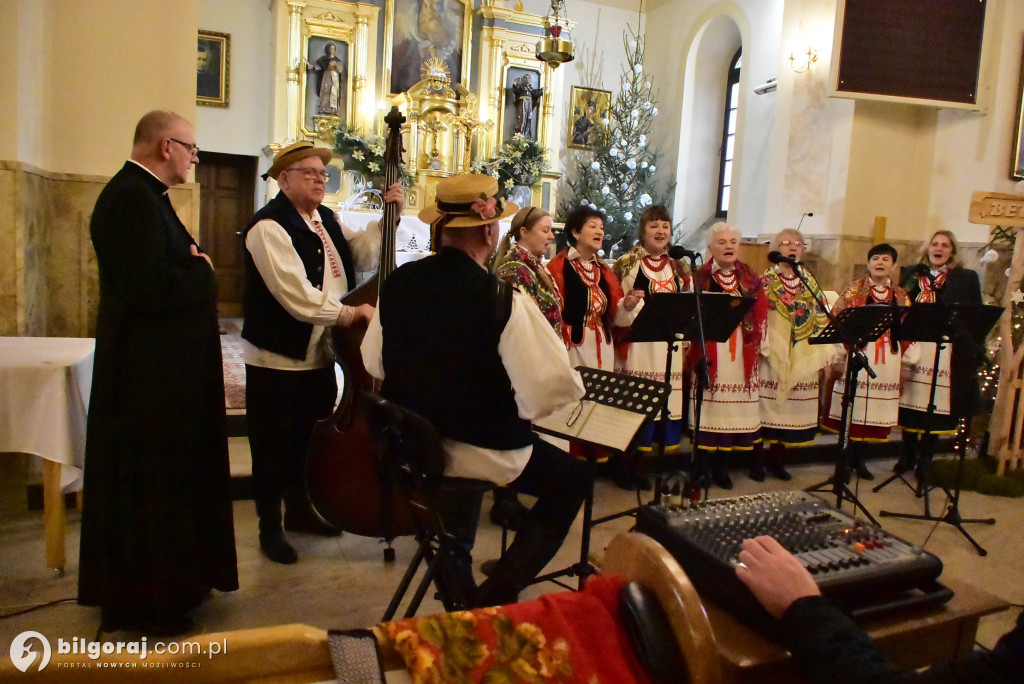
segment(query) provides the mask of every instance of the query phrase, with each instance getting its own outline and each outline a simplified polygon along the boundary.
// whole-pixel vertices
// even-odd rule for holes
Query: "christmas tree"
[[[653,182],[658,154],[651,146],[651,124],[658,111],[650,80],[644,74],[644,40],[628,27],[623,36],[627,60],[620,78],[620,91],[613,96],[610,110],[600,113],[602,126],[595,127],[596,138],[593,150],[577,152],[574,175],[568,181],[573,192],[562,203],[559,219],[563,221],[571,211],[582,204],[588,204],[605,214],[605,257],[618,256],[633,246],[639,217],[648,206],[662,201]]]

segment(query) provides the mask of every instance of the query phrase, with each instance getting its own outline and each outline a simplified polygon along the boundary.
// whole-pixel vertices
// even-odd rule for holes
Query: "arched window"
[[[716,210],[716,217],[726,217],[730,198],[738,108],[740,71],[741,67],[741,54],[742,50],[738,50],[732,60],[728,73],[725,104],[725,111],[721,152],[720,172]]]

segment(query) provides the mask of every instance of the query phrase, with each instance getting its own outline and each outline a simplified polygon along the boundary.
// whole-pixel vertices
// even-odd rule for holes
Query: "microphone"
[[[815,213],[811,212],[806,212],[804,213],[803,213],[798,223],[796,230],[800,231],[799,230],[803,220],[806,217],[813,217]]]
[[[794,268],[803,264],[803,262],[799,261],[792,257],[786,256],[778,251],[771,251],[768,255],[768,260],[772,263],[777,264],[784,263],[789,265]]]
[[[686,258],[690,259],[692,261],[696,260],[700,255],[694,251],[688,250],[681,246],[676,245],[669,247],[668,252],[669,257],[675,260]]]
[[[918,275],[923,275],[931,281],[935,281],[935,277],[932,273],[931,268],[926,264],[918,264],[915,270]]]

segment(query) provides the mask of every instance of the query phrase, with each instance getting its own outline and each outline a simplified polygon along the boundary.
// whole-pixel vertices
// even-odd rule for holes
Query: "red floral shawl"
[[[602,278],[608,289],[608,304],[604,317],[605,334],[611,333],[611,323],[614,319],[623,296],[621,285],[611,269],[600,257],[595,260]],[[572,266],[567,264],[569,248],[563,248],[548,264],[548,270],[563,298],[563,321],[564,319],[564,299],[569,296],[566,288],[565,277],[565,268]],[[567,348],[572,346],[570,334],[570,326],[578,323],[566,320],[563,329],[563,335]]]
[[[851,282],[833,308],[833,314],[837,315],[846,308],[864,306],[868,304],[871,290],[871,280],[869,275]],[[911,302],[907,291],[890,278],[890,284],[893,294],[893,301],[900,306],[910,306]],[[874,362],[877,363],[884,359],[885,348],[890,345],[890,331],[886,331],[879,339],[875,341]],[[900,341],[899,346],[901,354],[907,350],[911,343],[907,341]]]
[[[756,381],[760,354],[760,348],[765,328],[769,303],[760,277],[747,264],[737,261],[735,265],[740,290],[743,296],[754,298],[755,302],[742,321],[741,326],[744,368],[744,377],[748,384]],[[705,346],[705,355],[708,362],[710,382],[713,388],[717,375],[717,344],[709,341]],[[713,260],[704,265],[693,275],[702,292],[709,290],[713,280],[711,274]],[[687,367],[694,368],[699,356],[699,346],[691,343],[687,363]]]

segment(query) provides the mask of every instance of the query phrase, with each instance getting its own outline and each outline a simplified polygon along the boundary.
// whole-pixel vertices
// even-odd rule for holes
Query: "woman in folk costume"
[[[933,440],[937,434],[951,435],[957,432],[959,420],[967,414],[972,393],[977,393],[977,362],[967,350],[954,345],[946,345],[940,356],[938,373],[934,367],[936,343],[919,341],[920,355],[918,362],[910,367],[899,402],[899,424],[903,432],[903,453],[894,467],[894,472],[901,473],[915,467],[926,445],[920,444],[919,438],[928,428]],[[917,268],[908,268],[902,284],[912,302],[979,305],[983,304],[978,273],[960,266],[957,240],[950,231],[939,230],[925,245]],[[927,414],[933,374],[937,377],[934,412],[929,421]]]
[[[645,210],[639,221],[638,244],[615,262],[613,269],[625,292],[635,288],[645,291],[645,295],[693,291],[692,278],[689,267],[683,261],[670,258],[667,253],[670,244],[672,229],[671,218],[665,206],[655,205]],[[617,346],[616,371],[650,380],[665,381],[667,342],[625,342]],[[670,381],[672,393],[669,398],[670,421],[666,427],[665,449],[677,449],[680,445],[682,429],[682,390],[684,359],[687,344],[674,355]],[[661,428],[659,419],[648,426],[640,441],[640,450],[650,452]]]
[[[492,270],[500,278],[509,283],[534,300],[558,337],[562,340],[561,294],[542,260],[554,238],[552,220],[548,212],[536,207],[528,206],[522,208],[513,216],[510,229],[499,244]],[[529,509],[520,503],[514,490],[504,487],[495,487],[493,491],[494,503],[488,516],[494,524],[516,531],[524,525]],[[515,245],[510,244],[514,238]]]
[[[563,298],[563,336],[572,365],[611,370],[614,366],[614,350],[612,338],[612,327],[628,327],[642,308],[644,291],[635,289],[625,294],[613,272],[598,255],[604,239],[604,217],[600,212],[587,206],[581,206],[572,212],[565,221],[564,232],[569,245],[560,251],[547,266]],[[570,453],[579,456],[587,455],[589,450],[581,443],[573,441],[570,445]],[[599,449],[596,458],[602,462],[608,459]]]
[[[614,368],[614,351],[611,333],[612,328],[629,326],[641,309],[644,291],[635,289],[625,294],[611,269],[597,256],[604,240],[604,218],[600,212],[587,206],[582,206],[573,211],[566,220],[564,229],[569,246],[560,251],[547,267],[563,297],[562,319],[564,324],[563,337],[569,352],[570,360],[574,366],[582,365],[593,368],[610,369]]]
[[[832,345],[810,345],[809,339],[819,334],[828,323],[827,315],[815,299],[815,295],[824,302],[824,294],[812,274],[801,266],[807,287],[789,264],[782,262],[769,267],[763,274],[764,285],[770,308],[767,315],[766,336],[761,348],[759,371],[759,392],[762,441],[768,444],[767,472],[785,482],[792,478],[782,463],[785,449],[811,444],[819,428],[819,373],[832,359],[836,352]],[[797,229],[783,229],[772,239],[771,249],[800,262],[804,254],[806,241]],[[765,457],[762,444],[755,445],[749,476],[760,483],[766,476]]]
[[[496,275],[534,299],[556,334],[562,339],[563,334],[562,309],[562,295],[542,260],[554,238],[552,220],[549,213],[536,207],[527,206],[520,209],[513,217],[510,229],[499,244],[493,270]],[[513,238],[516,245],[510,245]]]
[[[868,344],[864,351],[868,362],[878,377],[871,379],[863,369],[858,376],[856,391],[851,411],[850,446],[852,454],[851,464],[862,479],[873,480],[873,475],[864,462],[864,442],[886,441],[892,428],[897,422],[899,405],[901,363],[915,363],[918,355],[918,346],[903,342],[894,347],[888,330],[877,340]],[[890,279],[898,254],[890,244],[884,243],[873,246],[868,253],[868,275],[852,282],[832,309],[837,316],[844,308],[878,304],[909,306],[909,299],[905,290]],[[831,373],[839,374],[828,402],[827,416],[823,419],[823,427],[835,432],[841,431],[842,399],[845,389],[845,358],[833,364]]]
[[[720,221],[711,227],[707,242],[713,261],[702,266],[694,276],[702,291],[725,293],[733,296],[754,298],[754,304],[726,343],[706,342],[705,349],[709,372],[710,386],[704,390],[698,437],[698,444],[704,463],[710,463],[713,482],[722,489],[732,489],[732,482],[728,472],[728,454],[734,450],[750,450],[760,438],[760,417],[757,372],[768,304],[760,277],[748,266],[738,260],[740,234],[737,228]],[[692,369],[700,358],[699,344],[690,346],[687,363]],[[697,383],[694,377],[692,394],[696,393]],[[691,424],[695,421],[694,411],[691,407]]]

